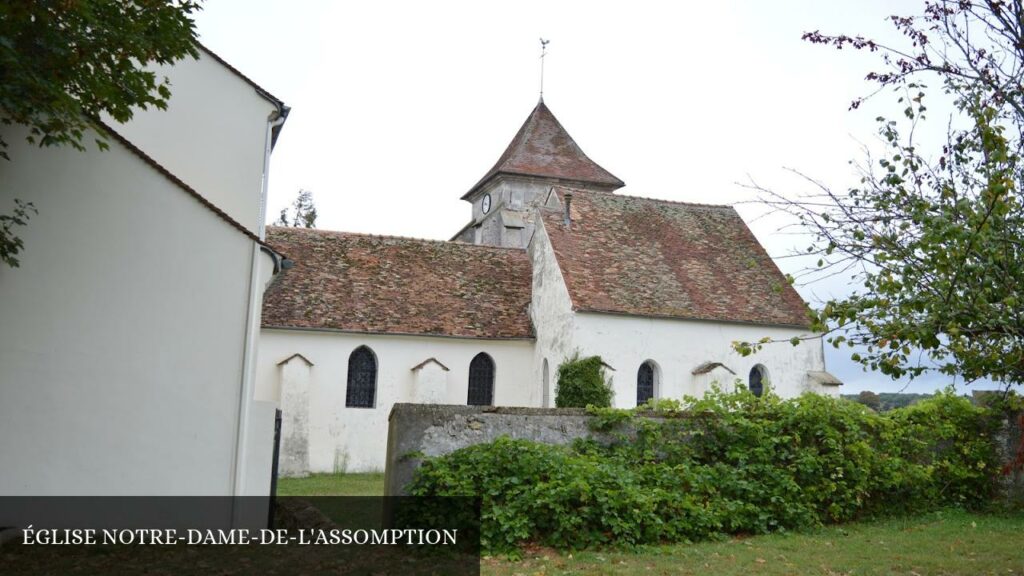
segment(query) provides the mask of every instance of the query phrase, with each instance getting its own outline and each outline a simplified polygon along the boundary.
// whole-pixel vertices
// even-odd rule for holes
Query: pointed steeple
[[[595,185],[603,190],[612,190],[625,186],[623,182],[587,157],[550,111],[541,98],[505,151],[494,166],[462,199],[468,199],[490,180],[502,174],[556,179],[562,182],[584,185]]]

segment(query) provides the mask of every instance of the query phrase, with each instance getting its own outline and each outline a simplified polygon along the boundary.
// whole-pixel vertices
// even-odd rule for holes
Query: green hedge
[[[727,394],[716,390],[702,398],[657,404],[662,420],[640,419],[635,411],[597,409],[593,423],[612,442],[580,441],[570,448],[504,438],[425,461],[410,487],[413,495],[476,495],[483,498],[482,537],[485,552],[510,552],[529,541],[565,549],[684,541],[806,528],[868,516],[923,511],[950,505],[975,508],[988,504],[997,488],[998,458],[994,438],[1000,422],[996,414],[949,393],[880,416],[851,401],[810,394],[786,401],[770,394],[758,399],[745,390]]]

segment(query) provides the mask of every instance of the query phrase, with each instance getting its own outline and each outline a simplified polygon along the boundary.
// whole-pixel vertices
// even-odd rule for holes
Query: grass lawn
[[[382,496],[384,492],[384,473],[367,473],[365,474],[314,474],[304,478],[278,478],[277,496]]]
[[[826,576],[903,574],[908,576],[947,575],[1024,575],[1024,513],[1009,515],[974,514],[952,510],[911,518],[903,518],[825,528],[814,532],[738,538],[721,542],[643,547],[637,551],[563,552],[540,548],[527,549],[519,561],[486,557],[482,562],[482,574],[501,576],[613,574],[630,575],[793,575],[818,574]],[[279,480],[278,494],[284,496],[343,495],[383,495],[383,473],[371,474],[319,474],[304,478],[283,478]]]
[[[520,562],[486,557],[482,563],[482,575],[622,574],[627,575],[693,574],[722,576],[755,574],[764,575],[920,575],[1024,575],[1024,514],[1006,515],[971,514],[958,511],[946,511],[918,517],[832,527],[809,533],[737,538],[723,542],[645,547],[635,552],[596,552],[562,553],[546,549],[527,550]]]

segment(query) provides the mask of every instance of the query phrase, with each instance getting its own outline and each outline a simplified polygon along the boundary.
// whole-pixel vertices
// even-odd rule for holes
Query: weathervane
[[[546,40],[540,37],[540,41],[542,50],[540,58],[541,65],[540,68],[540,101],[543,102],[543,95],[544,73],[544,59],[546,55],[546,47],[550,40]]]

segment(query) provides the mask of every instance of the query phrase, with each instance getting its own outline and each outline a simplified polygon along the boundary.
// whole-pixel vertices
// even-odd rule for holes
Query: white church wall
[[[26,226],[14,229],[25,243],[19,268],[0,267],[0,443],[0,495],[227,495],[233,492],[248,295],[254,243],[116,141],[110,141],[110,151],[77,152],[69,148],[41,148],[26,144],[23,129],[7,127],[2,130],[11,159],[0,166],[0,211],[9,212],[15,198],[33,202],[38,211]]]
[[[166,110],[138,110],[128,124],[118,124],[107,117],[105,121],[190,186],[202,192],[205,197],[251,231],[257,232],[260,223],[261,181],[268,134],[268,116],[277,109],[270,101],[256,93],[254,88],[201,49],[199,60],[187,58],[170,66],[154,66],[157,77],[170,77],[172,95]]]
[[[443,404],[447,398],[448,384],[448,369],[433,361],[429,362],[414,370],[414,380],[412,398],[413,403],[430,404]]]
[[[693,395],[698,396],[702,396],[712,388],[716,384],[724,389],[730,389],[735,380],[745,378],[740,373],[731,371],[722,366],[718,366],[705,373],[697,374],[693,375],[692,381],[693,385]]]
[[[538,226],[528,249],[533,268],[531,314],[536,336],[533,364],[533,382],[540,383],[540,390],[536,390],[536,406],[543,406],[546,398],[549,408],[554,406],[558,366],[572,354],[576,347],[574,340],[574,326],[575,316],[572,310],[572,303],[549,239],[543,226]],[[548,365],[548,377],[545,381],[543,373],[545,359]]]
[[[415,402],[417,386],[422,384],[413,368],[432,356],[450,370],[443,373],[446,389],[443,395],[431,393],[431,397],[447,404],[467,404],[468,376],[470,360],[480,352],[487,352],[495,362],[494,404],[506,406],[532,406],[540,397],[531,390],[533,349],[532,340],[493,340],[373,334],[302,330],[262,329],[257,378],[258,390],[272,390],[280,374],[277,363],[298,352],[310,361],[308,426],[309,472],[362,472],[383,470],[386,452],[388,416],[395,402]],[[345,404],[349,355],[360,346],[368,346],[377,359],[377,382],[374,408],[348,408]],[[285,421],[300,416],[283,414]],[[439,383],[428,375],[427,379],[434,385]]]
[[[310,381],[312,365],[301,355],[295,354],[278,364],[278,377],[273,385],[280,395],[280,405],[282,412],[282,423],[280,443],[279,468],[284,476],[304,475],[309,469],[309,439]]]
[[[660,370],[660,382],[655,386],[659,397],[670,398],[702,394],[707,383],[691,373],[697,366],[705,362],[720,362],[738,374],[718,383],[727,386],[737,377],[746,382],[750,371],[758,363],[767,369],[769,382],[774,391],[784,397],[796,396],[807,390],[837,396],[838,388],[812,385],[807,377],[808,370],[824,370],[823,352],[820,343],[812,340],[795,347],[788,343],[772,344],[752,356],[742,357],[731,349],[731,342],[739,340],[756,340],[766,336],[786,340],[794,336],[806,335],[805,331],[790,328],[590,313],[576,313],[573,329],[572,343],[584,355],[599,354],[615,371],[610,371],[615,391],[614,406],[626,408],[636,406],[636,373],[644,361],[653,360]]]

